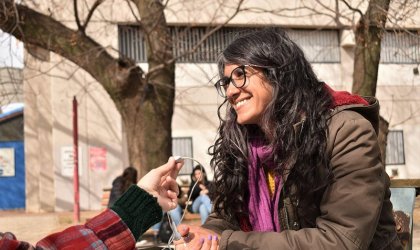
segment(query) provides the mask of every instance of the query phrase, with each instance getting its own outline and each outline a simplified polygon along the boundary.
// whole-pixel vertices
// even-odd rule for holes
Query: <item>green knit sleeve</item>
[[[162,220],[162,210],[158,203],[157,204],[157,199],[152,196],[148,193],[136,185],[132,185],[114,204],[111,208],[114,211],[118,214],[131,231],[133,235],[136,240],[146,231],[153,225]]]

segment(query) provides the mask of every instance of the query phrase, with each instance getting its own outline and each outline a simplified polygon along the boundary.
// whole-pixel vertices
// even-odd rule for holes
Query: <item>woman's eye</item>
[[[233,75],[233,78],[236,79],[242,79],[244,76],[244,72],[242,71],[235,71]]]
[[[224,79],[223,77],[222,84],[224,86],[229,85],[230,81],[230,78],[226,77]]]
[[[225,78],[222,80],[220,85],[224,88],[227,89],[229,85],[230,81],[230,79],[226,77],[227,78]]]

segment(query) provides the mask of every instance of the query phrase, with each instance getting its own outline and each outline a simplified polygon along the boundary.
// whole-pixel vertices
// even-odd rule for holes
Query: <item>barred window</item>
[[[410,31],[402,32],[393,32],[389,31],[384,33],[384,37],[381,43],[381,63],[391,63],[412,64],[416,64],[420,63],[420,33],[415,31],[411,32]]]
[[[201,43],[200,42],[211,29],[207,27],[171,27],[171,33],[173,44],[173,53],[178,62],[199,63],[215,63],[218,56],[226,46],[232,42],[239,34],[256,29],[248,28],[242,28],[226,27],[221,29],[210,35]],[[323,63],[336,63],[340,62],[340,52],[338,30],[285,30],[289,35],[302,49],[310,62]],[[146,62],[147,58],[146,53],[146,47],[144,41],[144,37],[139,26],[133,26],[119,25],[119,49],[122,55],[133,59],[139,62]]]
[[[141,33],[139,26],[130,26],[124,25],[126,26],[118,26],[119,46],[119,50],[123,57],[127,57],[132,59],[138,62],[147,62],[146,45],[144,41],[144,36],[142,31]]]
[[[216,62],[218,56],[227,45],[232,42],[237,35],[248,30],[247,29],[239,28],[223,28],[218,30],[206,39],[198,47],[197,45],[200,41],[210,30],[209,28],[201,27],[190,28],[184,27],[173,27],[171,29],[172,39],[174,44],[173,48],[175,57],[178,57],[178,62],[212,63]]]
[[[291,39],[299,45],[303,50],[308,61],[315,63],[340,63],[340,53],[339,34],[337,30],[288,30],[287,32]]]
[[[172,139],[172,154],[175,156],[180,156],[189,157],[193,158],[193,154],[192,137],[175,137],[173,138]],[[184,162],[184,167],[180,170],[179,174],[182,175],[189,175],[192,173],[194,161],[187,159]]]
[[[404,145],[403,135],[403,131],[399,131],[395,130],[396,131],[389,131],[387,137],[386,158],[386,165],[400,165],[405,164]]]

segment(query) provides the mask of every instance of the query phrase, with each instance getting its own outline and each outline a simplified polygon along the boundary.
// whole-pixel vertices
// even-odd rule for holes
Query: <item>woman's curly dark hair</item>
[[[219,75],[223,76],[224,67],[228,64],[270,66],[261,69],[268,82],[273,86],[273,99],[268,105],[262,118],[261,127],[254,125],[241,125],[236,122],[237,117],[234,109],[226,99],[219,107],[218,112],[220,123],[215,144],[209,148],[209,152],[212,157],[211,165],[215,172],[214,181],[215,187],[213,198],[215,212],[231,222],[237,222],[238,216],[246,215],[246,205],[248,194],[247,180],[248,170],[248,141],[250,137],[259,134],[263,134],[265,139],[273,149],[273,158],[276,166],[274,170],[279,176],[289,175],[284,187],[286,192],[290,192],[292,183],[297,189],[292,195],[299,200],[300,207],[319,201],[321,192],[329,183],[332,177],[329,158],[326,154],[327,128],[327,122],[332,104],[332,97],[324,84],[318,80],[310,64],[305,58],[303,51],[280,28],[265,28],[241,36],[231,43],[223,52],[218,61]],[[299,129],[296,134],[294,125],[300,123]]]

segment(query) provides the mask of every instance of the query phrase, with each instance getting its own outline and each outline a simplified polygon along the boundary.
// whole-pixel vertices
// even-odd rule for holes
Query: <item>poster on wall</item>
[[[107,152],[106,148],[98,147],[90,147],[89,150],[89,163],[90,169],[94,170],[95,171],[105,171],[107,168],[107,163],[106,158]]]
[[[0,177],[11,177],[15,176],[15,153],[14,148],[0,148]]]
[[[61,148],[61,172],[62,176],[69,176],[69,177],[74,175],[74,161],[73,146],[64,146],[62,147]],[[79,148],[78,157],[78,168],[79,176],[83,175],[82,174],[81,164],[82,160],[82,153],[81,148]]]

